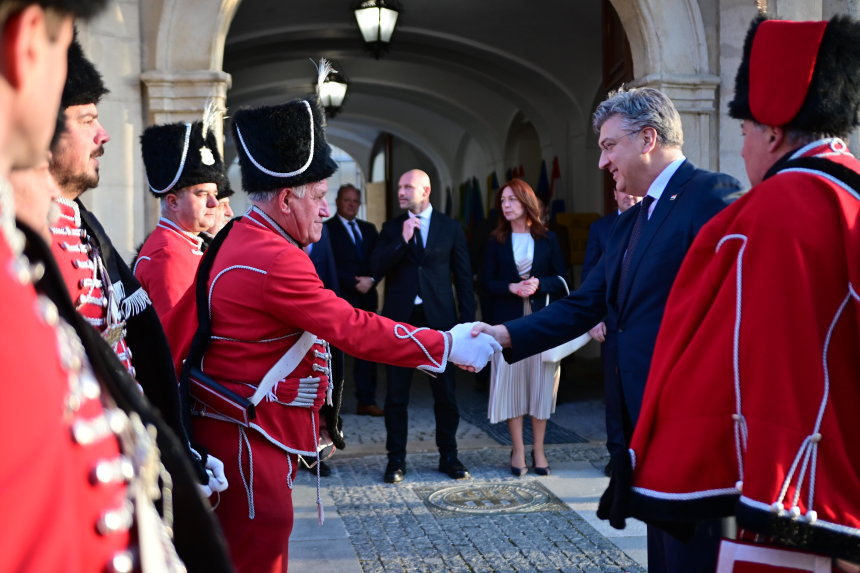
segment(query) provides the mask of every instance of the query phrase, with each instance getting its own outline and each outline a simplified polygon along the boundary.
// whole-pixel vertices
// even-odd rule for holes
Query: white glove
[[[472,367],[479,371],[485,366],[493,354],[502,350],[501,345],[492,337],[484,333],[479,334],[476,338],[472,336],[471,331],[476,322],[458,324],[448,331],[452,339],[452,347],[449,354],[449,361],[461,366],[467,366]]]
[[[228,482],[224,473],[224,464],[217,458],[208,454],[205,466],[207,475],[209,476],[209,481],[207,485],[199,484],[199,485],[205,497],[211,496],[213,492],[220,492],[226,490],[228,486]]]

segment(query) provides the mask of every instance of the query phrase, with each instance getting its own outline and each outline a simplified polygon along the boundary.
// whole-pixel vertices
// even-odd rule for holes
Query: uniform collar
[[[288,233],[269,216],[256,206],[251,206],[243,217],[253,223],[261,227],[266,228],[273,232],[277,233],[290,243],[298,248],[301,248],[297,241],[291,237]]]
[[[199,250],[201,249],[203,241],[198,235],[185,230],[173,221],[165,217],[161,217],[158,222],[158,227],[175,233],[188,241]]]

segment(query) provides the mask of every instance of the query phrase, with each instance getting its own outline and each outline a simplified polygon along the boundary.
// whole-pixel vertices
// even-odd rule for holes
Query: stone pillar
[[[681,75],[658,75],[654,74],[635,80],[631,85],[637,87],[653,87],[666,93],[673,101],[681,116],[684,133],[684,152],[687,158],[697,166],[706,169],[719,170],[719,150],[716,144],[718,137],[716,129],[717,123],[717,109],[719,77],[709,74],[691,76]]]
[[[141,74],[145,97],[147,125],[199,120],[208,100],[212,98],[219,107],[225,110],[226,94],[231,85],[231,76],[225,72],[209,70],[179,71],[167,71],[151,70]],[[221,136],[221,126],[217,126]]]
[[[231,77],[227,72],[210,70],[172,71],[151,70],[142,73],[140,77],[144,90],[144,97],[146,125],[151,125],[200,120],[208,100],[213,99],[218,107],[225,111],[226,94],[231,85]],[[145,219],[151,226],[158,220],[160,210],[157,200],[149,195],[145,205]],[[220,151],[223,158],[223,125],[217,124],[214,128]]]

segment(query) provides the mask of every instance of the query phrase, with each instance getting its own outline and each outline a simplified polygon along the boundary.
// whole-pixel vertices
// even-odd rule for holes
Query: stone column
[[[673,101],[681,116],[684,133],[684,152],[687,158],[697,166],[706,169],[719,170],[719,149],[716,143],[718,136],[716,129],[717,123],[717,92],[720,82],[719,77],[711,74],[691,75],[661,75],[654,74],[635,80],[631,85],[637,87],[653,87],[666,93]]]

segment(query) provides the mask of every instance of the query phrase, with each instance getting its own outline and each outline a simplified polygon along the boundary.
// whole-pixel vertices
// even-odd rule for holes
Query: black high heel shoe
[[[532,468],[537,476],[549,476],[551,473],[551,469],[548,464],[546,467],[537,467],[535,461],[534,454],[534,451],[531,452]]]
[[[528,467],[517,467],[512,465],[513,451],[511,453],[511,461],[510,470],[512,475],[517,477],[521,477],[528,473]]]

